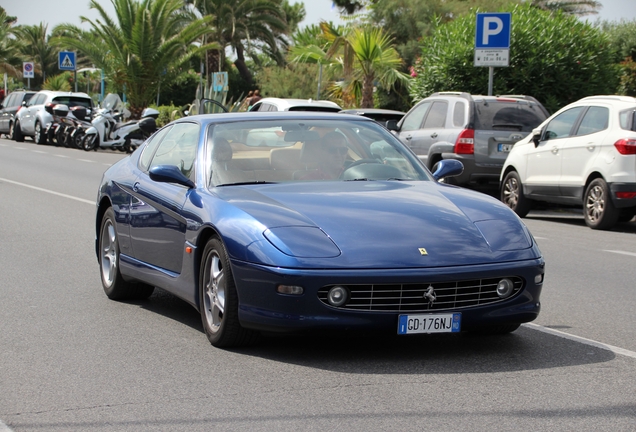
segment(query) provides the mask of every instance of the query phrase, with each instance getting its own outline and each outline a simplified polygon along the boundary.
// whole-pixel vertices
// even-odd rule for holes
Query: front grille
[[[503,278],[491,278],[487,279],[481,279],[458,281],[409,284],[382,284],[342,285],[350,291],[350,299],[345,305],[338,307],[342,309],[365,311],[408,312],[416,312],[453,310],[481,305],[485,305],[503,301],[496,293],[497,284]],[[513,293],[507,300],[515,296],[523,287],[523,280],[519,277],[506,277],[513,281],[514,288]],[[321,288],[317,294],[321,301],[328,305],[327,296],[328,290],[335,285],[331,285]],[[431,305],[425,295],[432,285],[436,299]]]

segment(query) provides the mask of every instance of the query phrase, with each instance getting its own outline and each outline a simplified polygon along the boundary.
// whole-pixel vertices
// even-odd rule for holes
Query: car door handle
[[[594,143],[590,143],[589,145],[588,143],[587,149],[590,151],[594,151],[595,147]]]
[[[429,136],[431,136],[431,138],[437,138],[438,136],[439,135],[435,132]]]
[[[551,150],[552,153],[556,155],[558,153],[558,149],[557,147],[553,147]]]
[[[409,135],[405,137],[405,140],[409,141],[413,138],[411,137],[413,136]]]
[[[132,189],[134,192],[138,192],[139,190],[140,183],[138,182],[137,182],[133,185]]]

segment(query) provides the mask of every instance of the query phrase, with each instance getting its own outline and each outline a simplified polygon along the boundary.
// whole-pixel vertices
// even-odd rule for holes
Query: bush
[[[539,99],[551,113],[569,103],[589,95],[618,93],[619,73],[607,35],[597,28],[570,15],[548,12],[523,4],[508,9],[512,14],[512,25],[509,67],[494,68],[493,94],[525,94]],[[424,40],[422,55],[416,63],[415,70],[417,74],[411,89],[411,97],[416,101],[437,91],[464,91],[475,94],[486,94],[488,87],[488,67],[473,67],[474,52],[476,11],[448,23],[437,27],[432,37]]]
[[[162,127],[172,121],[176,119],[180,118],[184,116],[183,109],[187,107],[180,107],[173,105],[163,105],[161,106],[151,105],[152,108],[157,109],[160,113],[156,123],[158,128]]]

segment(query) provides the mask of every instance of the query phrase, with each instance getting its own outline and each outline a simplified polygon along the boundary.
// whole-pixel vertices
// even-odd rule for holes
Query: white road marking
[[[591,346],[613,352],[613,353],[622,355],[636,359],[636,352],[613,346],[578,336],[573,335],[557,330],[545,327],[532,323],[526,323],[522,326],[556,336]]]
[[[604,250],[602,251],[607,252],[619,254],[632,256],[636,256],[636,253],[624,251],[614,250]]]
[[[548,239],[544,237],[534,236],[535,239],[540,240],[546,240]]]
[[[69,156],[58,154],[54,154],[54,156],[64,158],[69,158]]]
[[[84,159],[77,159],[78,161],[82,161],[90,163],[94,163],[95,161]]]
[[[5,182],[13,184],[20,186],[29,188],[43,192],[59,196],[70,199],[89,204],[95,205],[95,201],[92,201],[61,193],[38,187],[6,179],[0,177],[0,182]],[[1,432],[1,428],[0,431]]]
[[[44,151],[38,150],[32,150],[32,152],[43,154],[47,154],[49,153]]]
[[[1,419],[0,420],[0,432],[13,432],[12,429],[7,426],[3,423]]]

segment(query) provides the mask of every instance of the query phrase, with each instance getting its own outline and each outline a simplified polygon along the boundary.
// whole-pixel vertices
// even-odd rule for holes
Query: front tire
[[[154,292],[154,287],[143,283],[133,283],[125,281],[119,270],[120,266],[120,255],[117,232],[115,225],[115,213],[110,207],[105,213],[102,219],[100,227],[99,246],[99,256],[100,272],[103,288],[109,299],[114,300],[144,299],[150,296]]]
[[[584,216],[587,226],[593,229],[604,230],[610,229],[617,223],[620,215],[620,210],[615,207],[612,200],[609,188],[605,181],[601,178],[597,178],[591,182],[586,190],[583,204]]]
[[[97,135],[95,134],[86,134],[82,142],[82,147],[85,151],[89,151],[94,150],[96,149],[99,143],[99,139]]]
[[[22,133],[20,125],[18,121],[17,120],[14,124],[14,130],[13,135],[16,142],[24,142],[24,136]]]
[[[500,195],[500,200],[515,212],[518,216],[523,218],[528,214],[532,207],[532,201],[526,198],[523,192],[523,186],[517,172],[515,171],[510,171],[504,178],[501,188]]]
[[[212,237],[205,246],[202,257],[199,282],[200,304],[200,311],[204,330],[211,344],[216,347],[232,347],[246,345],[254,341],[257,334],[253,331],[245,329],[240,325],[238,314],[238,296],[230,265],[229,259],[222,243],[218,237]]]
[[[36,120],[34,128],[34,140],[36,144],[45,144],[46,142],[47,137],[46,136],[43,132],[42,127],[40,122]]]

